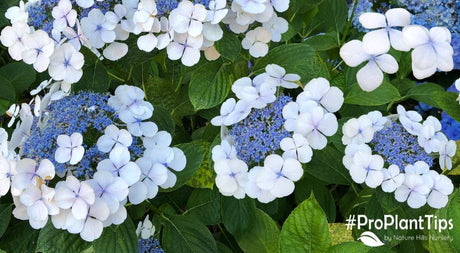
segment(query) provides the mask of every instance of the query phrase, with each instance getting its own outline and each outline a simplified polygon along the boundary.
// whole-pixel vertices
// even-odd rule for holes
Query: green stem
[[[343,34],[342,39],[340,42],[340,46],[341,45],[344,43],[351,25],[358,2],[358,0],[354,0],[353,7],[353,9],[350,17],[347,23]]]

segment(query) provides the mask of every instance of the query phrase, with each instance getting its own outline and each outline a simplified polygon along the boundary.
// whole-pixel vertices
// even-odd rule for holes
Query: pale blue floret
[[[397,165],[402,172],[407,164],[413,164],[418,161],[425,161],[429,166],[433,166],[433,157],[426,153],[422,147],[418,144],[417,137],[411,134],[399,123],[393,122],[391,127],[387,127],[375,133],[374,137],[371,143],[374,147],[374,151],[375,151],[384,158],[389,165],[393,164]]]
[[[285,104],[293,100],[287,96],[281,96],[273,103],[262,109],[255,109],[242,121],[238,123],[230,130],[230,134],[233,138],[238,158],[249,164],[253,163],[257,163],[263,160],[268,155],[279,149],[281,140],[286,137],[290,136],[289,132],[285,130],[283,126],[285,121],[282,115],[282,110]]]

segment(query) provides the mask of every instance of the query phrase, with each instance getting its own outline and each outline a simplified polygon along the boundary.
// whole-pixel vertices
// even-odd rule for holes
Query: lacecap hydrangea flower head
[[[449,195],[453,192],[454,187],[452,181],[446,176],[437,172],[436,167],[442,171],[452,169],[452,159],[456,152],[457,147],[455,141],[449,140],[441,130],[441,122],[436,118],[430,115],[424,120],[417,111],[407,111],[402,105],[398,105],[396,115],[383,116],[379,111],[374,111],[356,118],[349,119],[342,127],[343,135],[342,141],[346,146],[343,163],[356,183],[365,183],[368,187],[375,188],[381,186],[383,191],[389,193],[394,193],[396,200],[400,202],[406,202],[411,208],[418,208],[427,204],[434,208],[441,208],[447,205]]]
[[[221,144],[212,148],[212,157],[216,174],[216,185],[221,193],[226,196],[233,196],[240,199],[247,195],[252,198],[256,198],[261,202],[266,203],[290,195],[294,190],[295,184],[303,175],[302,164],[310,161],[313,155],[313,150],[319,150],[325,148],[328,136],[334,135],[338,129],[338,122],[334,113],[340,109],[344,100],[343,93],[339,88],[330,86],[328,80],[321,78],[313,79],[304,86],[302,91],[295,99],[282,93],[283,89],[293,89],[302,87],[299,75],[287,73],[284,68],[275,64],[270,64],[265,67],[265,72],[252,78],[246,77],[236,80],[231,87],[237,99],[231,98],[223,103],[220,111],[220,115],[212,119],[211,124],[222,127]]]
[[[139,49],[148,52],[165,49],[170,60],[179,60],[188,67],[197,64],[203,50],[207,59],[214,60],[221,56],[214,46],[214,42],[219,40],[224,36],[220,23],[228,24],[230,30],[236,33],[247,33],[241,45],[255,57],[262,57],[268,53],[268,43],[272,41],[279,42],[282,34],[288,30],[288,22],[275,13],[287,11],[290,0],[236,0],[229,3],[225,0],[202,1],[154,0],[30,0],[25,3],[21,0],[19,6],[10,7],[5,15],[12,23],[1,31],[0,40],[14,60],[21,61],[33,65],[36,71],[41,72],[48,70],[49,75],[56,81],[64,81],[68,83],[76,83],[81,79],[84,57],[80,51],[82,46],[92,51],[99,59],[118,60],[128,53],[127,41],[131,35],[136,36]],[[254,22],[258,22],[262,25],[255,27]],[[250,25],[253,30],[248,31]]]
[[[454,51],[450,43],[452,39],[450,31],[445,27],[433,27],[429,29],[420,25],[411,25],[411,15],[406,9],[400,8],[388,9],[384,14],[372,12],[367,12],[360,15],[359,20],[362,26],[368,30],[361,40],[353,40],[346,43],[340,48],[340,56],[349,67],[359,67],[362,63],[366,63],[356,74],[357,81],[360,87],[366,91],[373,91],[381,85],[384,79],[384,73],[393,74],[397,72],[399,68],[398,62],[389,52],[391,48],[397,51],[407,52],[411,50],[412,66],[413,75],[418,79],[424,79],[430,77],[437,71],[451,71],[454,67],[454,63],[453,59]]]
[[[127,217],[125,203],[137,204],[155,197],[159,188],[170,188],[176,184],[176,176],[173,171],[180,171],[185,168],[186,157],[180,149],[171,146],[171,134],[159,130],[150,119],[154,111],[153,105],[144,100],[144,92],[136,86],[120,85],[113,95],[82,91],[65,95],[56,100],[50,99],[58,93],[51,91],[42,99],[37,96],[33,105],[24,104],[20,105],[19,120],[8,142],[6,132],[2,129],[2,148],[0,156],[1,170],[0,178],[3,182],[0,192],[3,197],[10,189],[15,205],[13,214],[16,218],[29,221],[31,226],[36,229],[44,228],[49,218],[56,228],[79,234],[85,241],[93,241],[101,235],[104,227],[114,224],[121,224]]]

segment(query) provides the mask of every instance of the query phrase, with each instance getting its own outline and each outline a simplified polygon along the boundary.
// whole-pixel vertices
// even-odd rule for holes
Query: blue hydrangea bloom
[[[166,15],[178,6],[179,0],[157,0],[156,2],[158,14],[158,16],[162,16]]]
[[[451,44],[454,50],[453,58],[454,62],[454,69],[460,69],[460,35],[459,33],[453,33],[452,36]],[[460,25],[459,23],[458,25]]]
[[[365,31],[365,30],[362,26],[359,21],[359,16],[364,13],[368,12],[372,12],[372,10],[373,2],[371,1],[362,0],[358,0],[355,10],[353,18],[352,23],[353,26],[360,31]],[[348,16],[351,17],[351,13],[352,15],[354,1],[350,1],[352,2],[349,5],[349,12]]]
[[[437,26],[444,26],[449,28],[452,33],[460,33],[460,25],[458,21],[458,17],[460,8],[460,2],[451,0],[426,0],[422,1],[416,0],[399,0],[398,3],[400,6],[405,8],[413,14],[413,23],[421,25],[429,28]]]
[[[443,112],[442,111],[441,120],[442,130],[445,135],[450,139],[453,140],[460,140],[460,123],[455,120],[448,115],[447,113]]]
[[[288,96],[281,96],[273,103],[262,109],[255,109],[242,121],[236,124],[228,133],[233,137],[235,147],[237,152],[238,158],[249,164],[257,163],[264,159],[268,154],[272,153],[280,148],[279,144],[282,139],[291,135],[283,126],[285,121],[282,115],[282,110],[285,104],[293,100]]]
[[[98,161],[105,159],[109,156],[103,153],[98,150],[95,144],[97,140],[103,133],[106,127],[111,124],[118,118],[114,110],[107,103],[109,96],[105,94],[84,91],[63,98],[50,104],[45,110],[41,119],[35,119],[32,128],[30,136],[23,145],[23,153],[25,157],[36,159],[49,159],[54,163],[57,172],[62,173],[65,171],[65,165],[57,163],[53,157],[57,148],[56,141],[58,136],[62,134],[70,135],[75,132],[79,132],[83,135],[85,154],[82,160],[77,164],[73,174],[77,177],[85,178],[91,177]],[[139,138],[133,138],[133,143],[129,149],[133,157],[141,157],[143,149]]]
[[[385,159],[388,164],[394,164],[398,166],[402,172],[404,169],[407,164],[413,164],[418,161],[425,161],[429,166],[433,166],[433,158],[428,154],[424,150],[418,143],[416,136],[411,134],[399,123],[393,122],[391,126],[383,129],[375,133],[371,145],[373,145],[375,151]]]
[[[158,240],[151,237],[152,238],[146,239],[140,239],[138,243],[138,253],[164,253],[164,251],[159,245],[159,244]]]

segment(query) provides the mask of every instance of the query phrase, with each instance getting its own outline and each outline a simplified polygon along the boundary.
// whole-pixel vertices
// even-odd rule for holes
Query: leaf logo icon
[[[361,241],[364,244],[371,247],[378,247],[384,245],[384,244],[374,233],[369,231],[364,231],[357,240]]]

